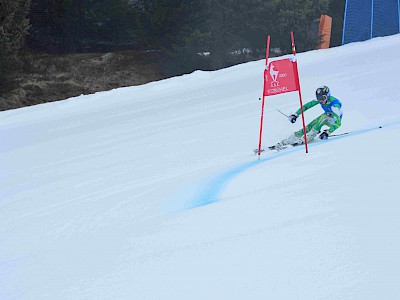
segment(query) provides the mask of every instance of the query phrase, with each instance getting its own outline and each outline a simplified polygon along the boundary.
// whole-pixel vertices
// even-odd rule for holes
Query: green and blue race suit
[[[343,114],[341,109],[342,105],[340,101],[334,97],[330,96],[326,104],[323,104],[316,100],[313,100],[302,106],[304,112],[311,108],[319,104],[320,104],[325,113],[321,115],[315,119],[306,126],[306,131],[307,133],[313,129],[318,132],[320,132],[322,127],[325,126],[329,127],[328,132],[330,134],[341,126],[341,122]],[[303,136],[303,129],[302,129],[294,133],[298,137]],[[298,117],[301,113],[301,109],[296,110],[296,114]]]

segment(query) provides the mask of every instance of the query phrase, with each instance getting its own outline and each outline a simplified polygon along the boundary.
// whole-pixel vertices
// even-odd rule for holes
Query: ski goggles
[[[326,95],[318,95],[317,98],[318,101],[321,102],[326,102],[328,100],[328,96]]]

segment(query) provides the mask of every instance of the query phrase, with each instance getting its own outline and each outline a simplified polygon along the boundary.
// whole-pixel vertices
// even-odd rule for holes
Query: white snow
[[[0,113],[0,299],[175,299],[400,299],[400,198],[399,194],[400,142],[399,35],[339,47],[297,54],[304,102],[312,99],[317,86],[328,85],[333,95],[343,102],[343,126],[334,133],[362,130],[310,146],[308,155],[301,146],[281,153],[264,152],[259,161],[252,151],[258,143],[264,59],[214,72],[198,72],[136,87],[126,88]],[[301,127],[301,121],[291,125],[273,106],[289,114],[299,108],[297,93],[266,98],[263,144],[267,146],[275,143]],[[323,111],[316,107],[305,113],[307,123]]]

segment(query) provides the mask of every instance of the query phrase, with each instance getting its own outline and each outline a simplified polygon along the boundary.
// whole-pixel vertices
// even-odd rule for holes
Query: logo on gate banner
[[[293,62],[289,59],[282,59],[269,63],[268,68],[264,70],[264,96],[271,96],[288,92],[297,91],[298,89],[296,82],[296,77],[293,66]]]

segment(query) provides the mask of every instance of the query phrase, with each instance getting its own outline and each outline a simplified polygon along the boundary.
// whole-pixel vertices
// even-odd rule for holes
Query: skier
[[[319,136],[320,140],[325,140],[334,131],[341,126],[342,113],[341,109],[342,105],[340,101],[334,97],[330,95],[330,89],[326,86],[321,86],[316,91],[316,96],[317,100],[313,100],[303,105],[303,112],[319,104],[325,112],[319,116],[306,126],[307,141],[310,142],[320,133],[323,126],[329,127],[329,129],[325,129]],[[287,138],[278,143],[274,146],[268,147],[272,149],[282,150],[287,145],[297,146],[305,143],[304,131],[302,129],[295,132]],[[301,113],[301,109],[298,109],[295,113],[291,114],[288,118],[291,123],[295,123]]]

